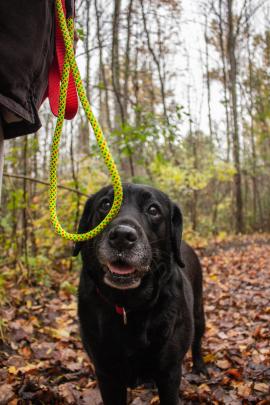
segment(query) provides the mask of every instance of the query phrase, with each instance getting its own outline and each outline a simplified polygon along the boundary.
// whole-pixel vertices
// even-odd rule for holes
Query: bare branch
[[[15,174],[11,174],[4,172],[2,176],[7,177],[21,179],[37,183],[42,184],[48,186],[50,186],[49,182],[44,181],[39,179],[37,179],[27,176]],[[58,188],[64,189],[75,193],[82,196],[89,197],[89,195],[78,190],[68,187],[69,186],[58,185]]]

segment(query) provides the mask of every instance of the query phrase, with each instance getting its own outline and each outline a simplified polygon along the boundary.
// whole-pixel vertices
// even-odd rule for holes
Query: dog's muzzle
[[[111,287],[121,289],[127,289],[136,288],[140,285],[142,277],[149,269],[152,257],[149,242],[143,230],[135,224],[127,223],[122,222],[114,225],[110,229],[103,237],[98,248],[98,257],[104,271],[104,282]]]

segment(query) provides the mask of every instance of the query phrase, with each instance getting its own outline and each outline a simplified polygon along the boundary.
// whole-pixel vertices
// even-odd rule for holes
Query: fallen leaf
[[[207,384],[203,383],[205,384],[201,384],[198,388],[198,393],[201,394],[212,392],[211,391],[210,387]]]
[[[231,364],[228,360],[224,359],[226,360],[218,360],[216,363],[217,366],[222,369],[228,369],[231,365]]]
[[[247,385],[249,384],[242,383],[238,385],[237,390],[238,394],[242,397],[244,398],[248,398],[251,394],[251,384]]]
[[[12,385],[8,384],[4,384],[0,386],[0,405],[5,405],[15,397],[15,393],[14,393]]]
[[[85,389],[81,396],[82,400],[82,405],[103,405],[102,399],[101,398],[100,393],[98,388],[94,388],[90,389]]]
[[[65,401],[68,405],[74,405],[78,403],[79,397],[79,392],[75,389],[73,384],[71,383],[66,383],[61,385],[60,385],[58,390],[60,395]]]
[[[216,355],[212,353],[210,353],[205,356],[203,356],[203,359],[205,363],[207,363],[214,362],[216,358]]]
[[[235,378],[236,379],[240,380],[242,376],[242,374],[240,370],[239,369],[235,369],[231,368],[231,369],[226,370],[226,374],[230,376]]]
[[[254,389],[257,391],[258,391],[265,393],[269,393],[270,395],[270,385],[265,383],[255,383],[254,385]]]

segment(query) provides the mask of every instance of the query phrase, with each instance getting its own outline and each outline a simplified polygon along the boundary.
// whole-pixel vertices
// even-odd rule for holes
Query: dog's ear
[[[177,264],[181,267],[185,267],[181,257],[181,243],[182,237],[183,223],[183,219],[182,214],[179,207],[176,204],[172,203],[171,206],[171,239],[174,258]]]
[[[78,233],[84,233],[88,231],[90,227],[91,223],[91,218],[93,211],[92,207],[93,205],[94,196],[91,196],[87,201],[84,208],[83,213],[80,220],[78,229]],[[73,250],[73,254],[72,254],[74,257],[78,255],[82,247],[85,242],[76,242]]]

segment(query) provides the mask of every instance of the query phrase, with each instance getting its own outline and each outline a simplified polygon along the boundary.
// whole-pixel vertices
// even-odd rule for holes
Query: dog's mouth
[[[136,288],[140,285],[143,272],[142,270],[139,270],[135,267],[121,260],[119,260],[112,262],[108,262],[104,267],[105,273],[104,278],[104,282],[111,287],[119,289],[129,289]]]

